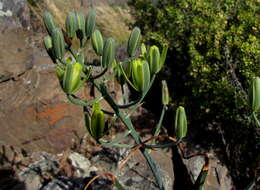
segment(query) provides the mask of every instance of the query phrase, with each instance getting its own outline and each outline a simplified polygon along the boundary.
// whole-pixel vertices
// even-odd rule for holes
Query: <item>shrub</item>
[[[133,7],[132,12],[136,20],[135,25],[138,25],[144,33],[144,38],[145,42],[160,45],[169,44],[169,50],[166,62],[166,66],[160,78],[166,78],[168,82],[171,98],[172,107],[176,107],[177,103],[181,102],[186,106],[188,115],[190,116],[189,122],[193,129],[189,130],[190,136],[194,136],[197,143],[204,144],[209,148],[209,144],[216,146],[224,150],[226,158],[226,162],[231,169],[231,173],[238,185],[243,185],[241,178],[246,179],[248,175],[248,170],[257,152],[256,147],[255,130],[248,121],[250,110],[247,103],[247,91],[250,79],[260,75],[260,40],[259,36],[260,32],[260,16],[257,10],[259,3],[257,0],[220,0],[216,1],[212,0],[177,0],[173,1],[167,0],[161,1],[139,0],[131,0],[129,4]],[[153,92],[153,105],[157,105],[154,102],[155,92]],[[196,135],[198,130],[201,135]]]

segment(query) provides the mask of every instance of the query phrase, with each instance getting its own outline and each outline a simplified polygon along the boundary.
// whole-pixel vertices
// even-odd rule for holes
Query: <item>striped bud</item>
[[[103,46],[104,44],[102,35],[99,30],[95,30],[92,35],[91,38],[92,46],[95,51],[97,55],[101,56],[103,51]]]
[[[145,91],[149,87],[150,81],[150,74],[149,65],[146,61],[139,59],[135,60],[133,60],[132,65],[132,75],[133,83],[137,90],[140,91]]]
[[[55,57],[58,59],[62,59],[64,57],[65,53],[65,44],[63,34],[60,29],[56,28],[55,29],[54,28],[52,32],[52,36],[54,51]]]
[[[249,104],[253,112],[257,112],[260,107],[260,78],[258,77],[256,77],[252,79],[251,84],[249,91]]]
[[[86,35],[88,38],[91,37],[91,36],[95,29],[96,21],[96,15],[94,10],[92,9],[90,9],[87,17],[86,24]]]
[[[77,36],[81,41],[84,38],[85,34],[85,21],[84,14],[80,12],[76,12],[78,13],[75,13],[76,19],[76,32]]]
[[[154,74],[159,72],[160,70],[160,54],[159,49],[158,47],[154,45],[154,46],[151,47],[149,51],[149,62],[151,74]]]
[[[50,36],[46,36],[45,38],[44,36],[44,45],[47,52],[49,56],[52,60],[55,64],[56,62],[56,58],[54,54],[53,45],[52,40]]]
[[[163,48],[162,53],[160,57],[160,66],[159,70],[161,70],[163,66],[164,65],[168,50],[168,45],[165,45]]]
[[[128,45],[127,50],[129,57],[131,57],[135,56],[137,48],[139,44],[141,37],[141,32],[139,28],[137,27],[135,27],[131,33],[128,41]]]
[[[176,138],[179,139],[180,139],[186,136],[187,132],[187,122],[186,115],[184,107],[180,106],[179,106],[176,111],[175,122],[175,130]]]
[[[165,80],[162,80],[162,104],[164,105],[168,105],[169,103],[169,95],[168,88],[167,84]]]
[[[43,18],[44,23],[48,33],[50,35],[52,34],[52,30],[56,28],[55,27],[54,21],[52,16],[49,12],[45,12]]]
[[[89,113],[85,113],[85,123],[87,130],[93,138],[97,141],[104,135],[105,125],[105,118],[104,113],[101,109],[99,103],[95,103],[93,107],[93,111],[91,117],[87,114]]]
[[[66,67],[62,83],[63,89],[67,94],[71,94],[77,91],[79,88],[81,84],[81,77],[83,68],[82,64],[81,64],[77,62],[68,62],[66,66]]]
[[[77,28],[76,21],[76,16],[74,12],[69,12],[67,16],[65,26],[66,26],[66,30],[68,37],[73,38],[76,34],[76,26]]]
[[[110,38],[106,40],[104,44],[102,55],[102,66],[105,67],[110,67],[110,66],[115,58],[115,43],[114,39]]]

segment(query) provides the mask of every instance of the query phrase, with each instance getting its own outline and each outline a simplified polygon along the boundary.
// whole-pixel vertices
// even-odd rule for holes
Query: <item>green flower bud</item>
[[[87,17],[86,24],[87,22],[86,27],[86,35],[87,37],[91,37],[91,36],[95,29],[96,21],[96,15],[94,10],[92,9],[90,9]]]
[[[56,75],[58,78],[60,82],[62,82],[64,75],[64,70],[59,66],[57,66],[55,70]]]
[[[110,38],[106,40],[103,48],[102,56],[102,60],[101,62],[103,67],[110,67],[110,66],[115,58],[115,43],[114,39]]]
[[[249,91],[249,104],[253,112],[257,112],[260,107],[260,78],[258,77],[256,77],[252,79],[251,84]]]
[[[52,15],[48,12],[45,12],[43,18],[44,23],[48,33],[50,35],[52,34],[52,30],[55,29],[55,26]]]
[[[55,29],[54,28],[52,32],[52,36],[54,51],[55,57],[58,59],[62,59],[64,57],[65,53],[65,44],[63,34],[60,29],[56,28]]]
[[[94,108],[91,119],[91,128],[92,136],[98,141],[103,135],[105,127],[105,117],[103,112],[98,105],[98,108],[95,108],[95,105]]]
[[[95,105],[94,103],[93,110],[91,118],[86,112],[85,115],[85,123],[87,130],[93,138],[97,141],[104,135],[105,125],[105,118],[104,113],[101,109],[99,103],[96,103]]]
[[[169,103],[169,95],[168,88],[167,84],[165,80],[163,80],[162,83],[162,104],[164,105],[168,105]]]
[[[92,45],[94,50],[95,50],[96,54],[100,56],[102,55],[103,49],[104,44],[102,35],[99,30],[95,30],[92,35],[91,38]]]
[[[180,139],[186,136],[187,132],[187,122],[186,115],[184,107],[180,106],[179,106],[176,111],[175,122],[175,130],[176,138],[179,139]]]
[[[149,65],[145,60],[137,59],[138,60],[133,60],[132,65],[132,75],[133,83],[137,90],[140,91],[145,91],[149,87],[150,81],[150,74]]]
[[[82,64],[81,64],[77,62],[68,62],[66,66],[66,67],[62,83],[63,87],[63,90],[68,94],[72,94],[78,90],[81,84],[81,77],[83,68]]]
[[[146,47],[144,43],[142,43],[141,46],[141,55],[145,58],[147,54],[147,52]]]
[[[160,71],[160,55],[159,48],[156,46],[152,46],[149,51],[149,60],[150,70],[152,74],[157,73]]]
[[[160,57],[160,66],[159,70],[161,70],[163,66],[164,65],[168,50],[168,45],[164,45],[161,56]]]
[[[44,45],[47,52],[49,56],[52,60],[55,64],[56,62],[56,58],[54,54],[53,45],[52,40],[50,36],[46,36],[45,38],[44,36]]]
[[[76,34],[77,25],[76,24],[76,16],[74,12],[69,12],[67,16],[65,25],[66,27],[66,31],[68,35],[68,37],[73,38]]]
[[[137,48],[139,44],[141,37],[141,32],[139,28],[137,27],[135,27],[131,33],[128,41],[128,45],[127,50],[129,57],[131,57],[135,56]]]
[[[78,13],[75,13],[76,19],[76,32],[77,36],[81,41],[84,38],[85,34],[85,21],[84,14],[80,12],[76,12]]]

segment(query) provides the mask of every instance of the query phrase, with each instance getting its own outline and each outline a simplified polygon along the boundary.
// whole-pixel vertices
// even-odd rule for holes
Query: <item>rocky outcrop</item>
[[[13,28],[21,28],[21,27],[25,28],[29,27],[30,22],[30,18],[29,9],[27,5],[27,0],[0,0],[0,24],[1,26],[6,25]]]

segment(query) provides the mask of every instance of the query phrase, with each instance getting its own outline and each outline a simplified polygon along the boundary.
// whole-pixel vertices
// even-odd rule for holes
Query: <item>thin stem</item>
[[[257,127],[260,127],[260,123],[257,117],[255,112],[254,111],[252,115],[255,121]]]
[[[114,101],[110,95],[109,95],[107,90],[104,84],[100,84],[95,81],[96,80],[91,80],[94,85],[101,93],[104,98],[110,105],[115,112],[115,113],[122,122],[123,122],[130,132],[136,143],[137,144],[142,144],[141,139],[134,127],[130,119],[123,113],[119,111],[119,109]],[[160,190],[164,190],[165,189],[163,183],[161,175],[161,173],[157,167],[155,162],[154,161],[151,157],[148,151],[143,148],[141,150],[149,166],[153,173]],[[151,83],[149,88],[150,88],[152,83],[153,83],[155,76],[155,74],[152,78]],[[144,96],[148,91],[147,89],[146,92],[145,91]],[[140,98],[143,99],[144,97]]]
[[[140,102],[140,100],[142,97],[141,95],[138,99],[132,102],[131,102],[128,104],[121,105],[117,104],[118,108],[122,109],[126,109]]]
[[[100,101],[102,99],[102,95],[101,97],[98,97],[92,100],[87,102],[72,94],[67,94],[67,96],[70,102],[74,104],[87,107],[88,106],[92,105],[98,101]]]
[[[103,109],[101,109],[104,113],[108,115],[112,115],[112,116],[116,113]]]
[[[144,144],[143,147],[148,148],[152,148],[150,149],[157,148],[166,148],[174,146],[176,146],[182,141],[180,140],[176,141],[178,142],[173,142],[161,145],[154,145]]]
[[[78,58],[76,51],[71,47],[68,47],[69,52],[71,53],[75,60],[79,59]]]
[[[115,144],[119,143],[119,142],[124,140],[130,133],[130,131],[127,131],[123,136],[118,138],[118,139],[113,140],[112,142],[108,142],[102,139],[100,139],[100,141],[101,145],[108,146],[113,146]]]
[[[108,68],[107,67],[105,68],[101,71],[102,72],[96,75],[96,76],[91,77],[89,78],[93,80],[98,78],[102,76],[107,72]]]
[[[152,77],[151,81],[150,82],[149,88],[145,89],[147,90],[143,92],[141,97],[137,103],[132,107],[127,116],[129,117],[136,109],[143,100],[146,95],[151,87],[155,79],[156,75],[155,73]]]
[[[123,104],[126,104],[126,100],[124,88],[124,84],[120,84],[122,96],[123,98]]]
[[[158,136],[159,135],[162,124],[163,119],[165,114],[166,109],[167,111],[167,107],[165,104],[162,109],[159,121],[157,125],[156,124],[156,129],[154,133],[154,136]]]

